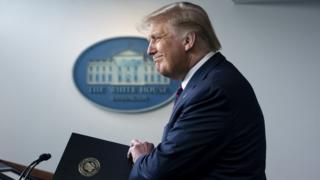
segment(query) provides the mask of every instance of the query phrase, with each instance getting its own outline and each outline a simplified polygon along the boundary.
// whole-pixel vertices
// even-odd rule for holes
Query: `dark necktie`
[[[184,89],[180,86],[178,90],[176,91],[176,95],[174,103],[175,105],[177,101],[181,94],[183,90]]]

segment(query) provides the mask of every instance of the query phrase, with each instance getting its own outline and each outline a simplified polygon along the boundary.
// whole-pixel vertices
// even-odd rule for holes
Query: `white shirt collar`
[[[215,52],[211,51],[206,55],[198,62],[191,68],[185,77],[181,84],[182,89],[186,89],[185,88],[192,77],[198,69],[200,69],[201,66],[206,62],[215,54],[217,53]]]

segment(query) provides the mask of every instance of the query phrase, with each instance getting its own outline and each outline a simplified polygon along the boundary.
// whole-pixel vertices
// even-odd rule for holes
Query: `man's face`
[[[186,53],[183,44],[183,40],[179,34],[178,36],[175,29],[171,26],[167,24],[163,23],[152,23],[148,32],[149,45],[148,50],[148,54],[152,56],[157,69],[159,73],[170,78],[175,79],[183,79],[186,74],[188,70],[188,63]]]

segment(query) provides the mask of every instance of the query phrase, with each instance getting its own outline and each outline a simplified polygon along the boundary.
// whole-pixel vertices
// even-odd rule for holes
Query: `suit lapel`
[[[179,98],[176,103],[173,107],[172,113],[169,121],[165,127],[163,133],[162,140],[165,140],[167,134],[174,124],[179,118],[180,115],[183,110],[186,99],[187,100],[192,97],[193,91],[204,82],[207,77],[208,73],[214,71],[215,67],[220,63],[225,60],[224,56],[220,53],[218,52],[213,56],[202,66],[198,70],[192,77],[186,87],[182,92]]]
[[[198,69],[189,82],[186,87],[182,92],[179,98],[176,102],[173,108],[173,112],[172,113],[169,121],[165,127],[163,135],[163,138],[165,138],[169,129],[173,126],[175,122],[178,118],[180,114],[183,109],[184,102],[193,94],[192,91],[203,83],[205,80],[209,72],[214,71],[214,68],[220,63],[225,60],[225,57],[219,52],[218,52],[213,56],[203,65]]]
[[[186,87],[181,94],[175,105],[173,110],[173,114],[175,113],[178,108],[182,106],[185,100],[185,99],[189,98],[187,97],[192,95],[192,93],[193,89],[200,85],[201,85],[206,78],[209,72],[213,71],[216,65],[218,65],[221,61],[225,60],[224,56],[219,52],[218,52],[213,56],[204,64],[199,68],[190,80]]]

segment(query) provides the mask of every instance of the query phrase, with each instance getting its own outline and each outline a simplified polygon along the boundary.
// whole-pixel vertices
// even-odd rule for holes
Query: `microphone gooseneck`
[[[51,158],[51,154],[45,153],[43,154],[41,154],[38,159],[29,164],[22,172],[19,179],[20,180],[24,177],[25,180],[26,180],[32,171],[40,162],[48,160]]]

